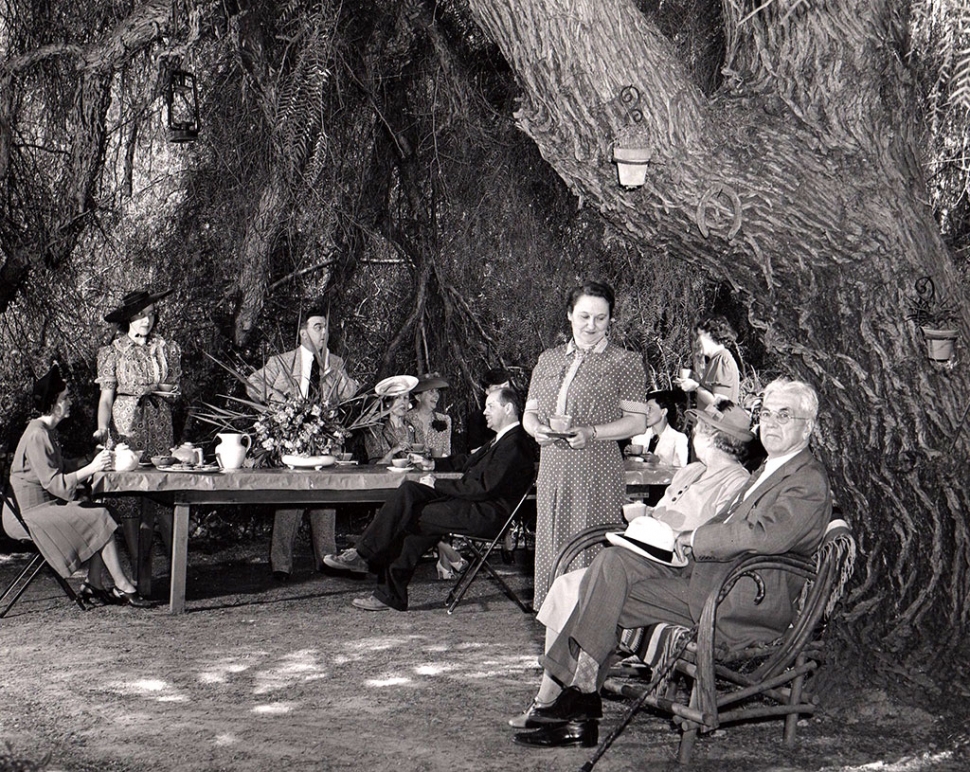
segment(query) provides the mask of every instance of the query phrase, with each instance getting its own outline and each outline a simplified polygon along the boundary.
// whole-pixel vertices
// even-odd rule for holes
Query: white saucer
[[[392,472],[403,473],[412,471],[416,468],[412,465],[412,466],[402,468],[393,466],[388,466],[387,469]]]

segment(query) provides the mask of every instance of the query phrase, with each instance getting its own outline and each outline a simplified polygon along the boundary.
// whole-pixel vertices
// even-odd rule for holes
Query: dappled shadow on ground
[[[434,580],[433,564],[422,565],[414,584],[413,611],[366,613],[350,607],[352,598],[369,593],[372,583],[312,573],[309,555],[302,553],[292,584],[275,585],[269,576],[264,540],[208,554],[190,551],[187,614],[171,617],[163,607],[148,611],[112,607],[78,613],[48,580],[38,583],[0,625],[0,653],[5,671],[0,687],[0,737],[31,759],[53,752],[53,769],[122,772],[138,770],[365,770],[380,772],[423,770],[578,770],[591,754],[581,749],[537,751],[513,745],[506,719],[527,706],[537,683],[541,629],[484,576],[451,617],[442,608],[450,583]],[[876,688],[835,690],[816,718],[801,723],[798,748],[789,752],[781,743],[780,722],[721,730],[699,741],[692,770],[938,770],[966,768],[964,719],[897,703]],[[678,737],[665,718],[640,714],[597,765],[596,770],[673,769]],[[501,567],[514,588],[528,596],[532,578],[519,566]],[[627,706],[609,700],[604,706],[603,735],[619,722]],[[0,563],[0,579],[8,580],[21,557]]]

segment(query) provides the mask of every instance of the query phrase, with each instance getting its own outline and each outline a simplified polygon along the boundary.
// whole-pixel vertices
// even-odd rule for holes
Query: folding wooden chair
[[[69,599],[75,603],[82,611],[87,609],[86,604],[65,579],[58,574],[47,562],[38,550],[27,565],[0,596],[0,604],[7,603],[0,611],[0,618],[4,617],[42,571],[46,568],[55,579]],[[3,526],[10,538],[20,543],[34,545],[28,527],[23,519],[9,483],[5,483],[0,492],[0,508],[3,512]]]
[[[518,597],[506,582],[494,569],[488,559],[496,548],[503,544],[506,536],[514,526],[522,508],[526,501],[534,496],[531,484],[495,536],[491,539],[469,536],[465,534],[457,535],[468,544],[473,556],[465,570],[459,576],[446,599],[447,613],[451,615],[482,569],[499,585],[507,597],[518,605],[524,613],[531,614],[533,609]]]
[[[757,719],[784,719],[784,743],[793,748],[798,719],[815,713],[810,677],[823,661],[825,621],[839,601],[853,568],[857,548],[850,529],[844,520],[834,518],[813,558],[794,555],[751,556],[737,560],[722,585],[710,594],[695,629],[672,625],[657,625],[623,634],[617,656],[634,655],[652,668],[653,677],[647,685],[619,678],[613,670],[603,687],[603,692],[636,700],[621,723],[603,741],[583,770],[590,770],[643,705],[670,716],[681,731],[678,762],[688,764],[698,733],[707,733],[724,726]],[[761,571],[784,571],[805,580],[790,628],[773,643],[728,652],[715,646],[717,607],[741,578],[754,580],[759,594],[765,592]],[[605,534],[616,526],[598,526],[583,532],[563,548],[555,568],[558,576],[585,549],[605,541]],[[674,674],[685,676],[690,689],[678,690]]]

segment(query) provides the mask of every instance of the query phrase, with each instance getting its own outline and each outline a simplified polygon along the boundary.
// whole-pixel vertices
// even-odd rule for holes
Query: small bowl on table
[[[391,460],[392,467],[393,466],[400,469],[408,468],[411,464],[411,460],[408,458],[395,458]]]
[[[157,455],[150,458],[152,465],[159,469],[163,469],[167,467],[172,466],[178,463],[178,459],[173,456],[167,455]]]

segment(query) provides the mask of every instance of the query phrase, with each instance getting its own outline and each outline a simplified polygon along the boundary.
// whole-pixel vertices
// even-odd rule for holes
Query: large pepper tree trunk
[[[827,4],[782,0],[766,3],[723,3],[728,47],[722,90],[708,98],[692,81],[671,43],[627,0],[469,0],[474,12],[516,72],[524,92],[517,122],[570,187],[619,228],[651,248],[681,258],[684,271],[702,270],[730,284],[748,305],[750,321],[781,372],[810,381],[819,389],[823,409],[815,447],[831,472],[838,502],[855,528],[862,550],[841,628],[857,640],[907,648],[951,642],[966,632],[968,619],[967,430],[959,431],[968,396],[965,360],[947,368],[929,363],[902,299],[919,276],[932,275],[939,290],[957,288],[954,268],[929,210],[919,162],[918,116],[903,60],[908,3],[897,0],[850,0]],[[618,186],[610,155],[613,141],[632,133],[653,152],[645,186],[631,191]],[[969,326],[966,298],[958,297],[963,346]]]

